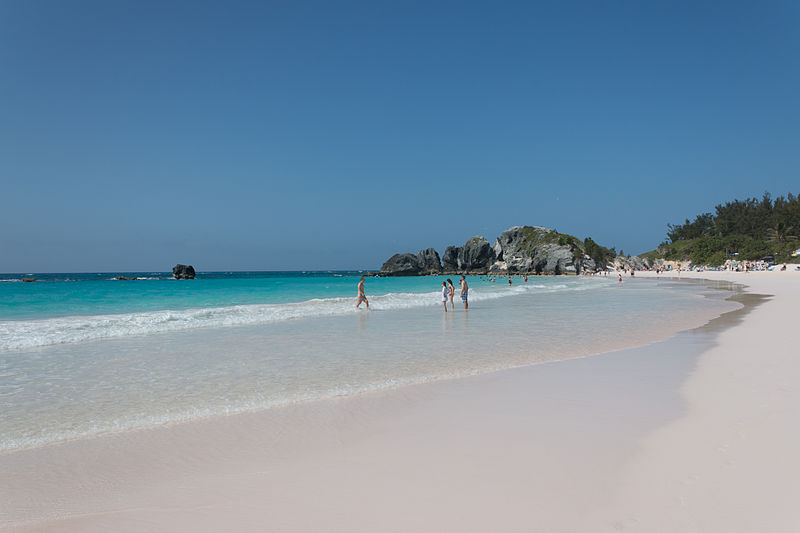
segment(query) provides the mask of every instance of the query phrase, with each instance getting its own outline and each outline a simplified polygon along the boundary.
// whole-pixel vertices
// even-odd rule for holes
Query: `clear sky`
[[[0,0],[0,272],[168,270],[179,261],[203,270],[252,270],[377,268],[392,253],[458,244],[478,233],[492,240],[505,228],[519,224],[544,225],[632,253],[650,250],[665,238],[665,227],[733,198],[800,191],[800,3],[794,1],[746,2],[473,2],[455,1],[273,2]]]

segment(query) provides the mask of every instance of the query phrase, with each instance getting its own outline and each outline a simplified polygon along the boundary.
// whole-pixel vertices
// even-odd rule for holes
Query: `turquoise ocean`
[[[703,323],[736,306],[725,300],[730,291],[703,284],[627,279],[620,285],[614,277],[538,276],[508,279],[470,276],[470,310],[465,312],[456,293],[455,308],[444,314],[441,305],[441,283],[446,277],[366,278],[370,310],[354,308],[359,271],[326,272],[200,272],[195,280],[174,280],[165,272],[127,273],[0,274],[0,453],[104,434],[350,395],[586,355],[643,344]],[[119,275],[135,280],[115,280]]]

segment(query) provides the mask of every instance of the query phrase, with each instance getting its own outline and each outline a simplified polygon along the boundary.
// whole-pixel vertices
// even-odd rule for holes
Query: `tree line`
[[[800,229],[800,197],[790,193],[773,199],[768,192],[761,197],[730,201],[716,206],[714,213],[707,212],[697,215],[694,220],[686,219],[684,224],[668,224],[667,239],[657,250],[667,259],[690,259],[697,264],[719,265],[727,259],[755,260],[772,255],[779,262],[795,259],[791,255],[800,245],[797,234]]]

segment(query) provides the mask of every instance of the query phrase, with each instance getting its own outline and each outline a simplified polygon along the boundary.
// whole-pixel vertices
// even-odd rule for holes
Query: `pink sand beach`
[[[406,386],[392,390],[81,440],[0,455],[0,530],[85,532],[318,531],[545,531],[549,532],[658,531],[790,532],[800,523],[800,463],[795,454],[800,445],[796,410],[800,402],[800,363],[795,332],[800,298],[800,272],[734,273],[705,272],[680,276],[732,282],[747,286],[739,298],[742,308],[661,342],[595,356],[523,367],[462,379]],[[647,272],[624,283],[650,283]]]

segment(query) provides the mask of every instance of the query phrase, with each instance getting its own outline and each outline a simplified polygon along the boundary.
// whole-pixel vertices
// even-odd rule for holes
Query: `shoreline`
[[[481,530],[497,524],[497,511],[505,513],[503,529],[516,531],[529,512],[520,499],[548,501],[551,509],[538,509],[551,532],[584,527],[559,515],[568,511],[561,496],[583,491],[582,499],[570,502],[593,516],[600,512],[599,503],[636,455],[640,441],[659,428],[685,416],[679,392],[719,332],[692,333],[691,329],[664,341],[622,351],[500,371],[479,376],[405,387],[390,391],[159,428],[145,429],[126,435],[110,435],[0,456],[0,468],[14,479],[18,490],[4,501],[33,501],[53,512],[47,502],[60,502],[54,514],[13,526],[4,517],[2,525],[15,531],[78,530],[142,530],[197,530],[212,522],[220,529],[294,531],[352,529],[348,515],[381,530],[382,520],[391,515],[396,525],[383,530],[432,530],[450,527],[463,519],[452,514],[456,507],[429,507],[425,501],[416,502],[425,521],[402,517],[376,490],[376,484],[399,498],[431,484],[440,488],[458,486],[447,499],[473,510],[460,529]],[[652,409],[640,411],[613,387],[597,389],[605,382],[652,398]],[[676,367],[675,346],[680,336],[684,351],[692,349],[700,335],[707,337],[702,349]],[[582,480],[583,489],[564,485],[564,469],[582,477],[586,470],[604,472]],[[488,480],[518,504],[510,507],[482,488]],[[649,366],[655,360],[664,366],[655,372]],[[357,499],[334,495],[341,490]],[[519,478],[520,467],[532,477]],[[598,418],[599,403],[608,408]],[[736,316],[740,308],[719,318]],[[537,448],[542,457],[529,457]],[[541,485],[528,486],[536,478]]]
[[[643,441],[641,451],[625,469],[611,505],[594,516],[597,522],[613,521],[617,529],[636,531],[766,531],[795,531],[800,518],[796,505],[800,492],[800,462],[795,455],[800,439],[795,410],[800,400],[800,363],[796,359],[794,331],[800,294],[800,275],[796,272],[683,272],[680,278],[730,281],[744,285],[749,294],[760,293],[768,296],[764,303],[750,313],[742,324],[721,332],[716,345],[703,353],[694,371],[680,389],[688,410],[686,415],[656,430]],[[656,274],[644,272],[644,278],[655,278]]]
[[[93,439],[100,439],[135,432],[170,428],[174,426],[215,420],[221,417],[237,416],[253,414],[273,409],[284,409],[316,402],[327,402],[350,398],[357,398],[373,394],[392,393],[400,391],[404,388],[422,385],[434,385],[544,364],[604,355],[620,351],[639,348],[668,340],[681,332],[706,326],[710,322],[720,317],[715,310],[710,318],[695,316],[690,318],[705,321],[698,325],[690,320],[684,320],[682,324],[675,323],[669,328],[650,328],[645,335],[639,335],[622,341],[618,340],[610,345],[602,345],[591,348],[574,348],[577,352],[559,353],[550,359],[525,361],[512,364],[499,364],[495,367],[487,368],[475,368],[452,374],[434,374],[405,379],[393,379],[391,384],[366,388],[349,392],[332,391],[329,395],[310,397],[303,399],[286,399],[262,405],[245,407],[218,412],[199,413],[195,412],[157,422],[153,421],[122,428],[118,425],[111,429],[82,434],[73,434],[57,440],[30,445],[13,447],[0,450],[0,457],[45,448],[58,446]],[[713,300],[736,301],[739,296],[734,283],[723,287],[712,287],[731,293],[722,298],[698,291],[697,297]],[[513,293],[504,297],[514,297]],[[731,311],[718,311],[725,314]]]

